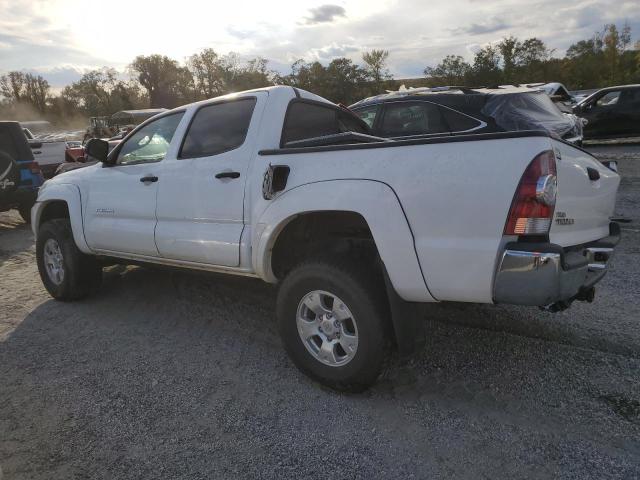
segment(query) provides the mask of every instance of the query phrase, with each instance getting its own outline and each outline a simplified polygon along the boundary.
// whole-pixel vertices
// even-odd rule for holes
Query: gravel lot
[[[624,225],[624,238],[608,277],[599,285],[595,304],[576,303],[570,310],[554,315],[527,308],[451,304],[430,306],[424,310],[429,336],[426,349],[409,365],[396,364],[377,386],[362,395],[344,395],[323,389],[299,373],[286,358],[274,326],[275,288],[255,280],[128,267],[110,268],[100,296],[77,303],[55,303],[46,294],[37,275],[32,234],[14,212],[0,215],[0,478],[26,478],[458,478],[616,478],[640,478],[640,157],[640,147],[592,147],[598,155],[619,159],[623,178],[617,210],[635,221]]]

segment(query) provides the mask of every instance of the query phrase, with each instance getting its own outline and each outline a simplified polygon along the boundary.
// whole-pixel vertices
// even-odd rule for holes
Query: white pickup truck
[[[416,350],[424,339],[421,321],[407,307],[414,303],[445,301],[518,304],[563,309],[575,300],[593,300],[594,284],[603,277],[620,235],[618,225],[610,222],[620,177],[582,150],[537,131],[461,135],[394,141],[369,136],[366,125],[349,111],[303,90],[280,86],[229,95],[181,107],[152,118],[135,129],[109,154],[106,142],[92,139],[86,152],[101,163],[56,176],[41,188],[32,213],[39,271],[45,286],[54,298],[73,301],[98,290],[104,265],[112,263],[147,263],[249,276],[280,284],[277,305],[278,328],[290,357],[303,372],[336,389],[360,390],[375,382],[392,347],[405,354]]]
[[[65,162],[65,154],[67,146],[67,142],[62,138],[54,136],[47,138],[37,138],[27,127],[22,129],[28,141],[35,159],[40,167],[44,178],[51,178],[54,174],[56,170],[61,164]]]

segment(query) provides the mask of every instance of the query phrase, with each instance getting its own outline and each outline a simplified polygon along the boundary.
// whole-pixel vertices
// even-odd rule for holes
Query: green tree
[[[192,75],[187,69],[179,66],[178,62],[163,55],[155,54],[148,56],[137,56],[129,66],[130,70],[147,93],[150,107],[173,107],[178,105],[189,96],[188,91],[193,82],[188,78]]]
[[[491,86],[500,85],[502,78],[502,71],[500,67],[500,55],[497,47],[490,44],[476,51],[472,68],[471,77],[476,85]]]
[[[0,77],[0,93],[6,100],[10,104],[15,105],[21,103],[30,105],[41,113],[45,113],[49,97],[50,87],[49,82],[41,76],[22,72],[13,71]]]
[[[429,79],[429,83],[433,86],[444,85],[452,86],[457,85],[464,85],[467,81],[472,69],[471,65],[464,61],[464,57],[457,55],[447,55],[439,64],[434,67],[426,67],[424,71],[425,76]]]
[[[361,55],[365,64],[364,67],[369,79],[373,85],[373,94],[381,93],[386,83],[393,78],[387,67],[387,62],[389,55],[389,50],[376,50],[374,49],[369,52],[365,52]]]

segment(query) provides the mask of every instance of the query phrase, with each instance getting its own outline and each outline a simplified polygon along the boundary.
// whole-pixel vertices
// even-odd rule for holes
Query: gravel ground
[[[624,225],[624,238],[609,275],[601,282],[594,304],[580,304],[555,315],[528,308],[452,304],[427,306],[425,316],[429,334],[426,349],[408,365],[395,364],[377,386],[362,395],[344,395],[323,389],[299,373],[287,359],[274,327],[275,288],[255,280],[116,266],[107,271],[101,295],[78,303],[54,303],[44,291],[36,271],[32,234],[15,213],[0,214],[0,467],[2,480],[17,478],[367,478],[615,478],[640,478],[640,147],[621,151],[608,147],[597,154],[619,160],[623,177],[617,210],[635,221]]]

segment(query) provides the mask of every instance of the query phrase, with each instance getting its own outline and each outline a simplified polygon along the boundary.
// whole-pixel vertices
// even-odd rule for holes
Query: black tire
[[[69,219],[50,219],[39,228],[36,245],[36,253],[38,269],[43,283],[50,295],[57,300],[68,301],[79,299],[95,293],[99,289],[102,279],[102,266],[94,257],[82,253],[75,244]],[[49,275],[45,266],[44,252],[45,246],[50,238],[56,242],[62,255],[62,264],[64,273],[59,283],[55,282]]]
[[[33,206],[33,202],[29,204],[24,204],[19,206],[18,211],[20,215],[25,222],[25,223],[30,224],[31,222],[31,210]]]
[[[302,263],[291,271],[284,280],[279,290],[277,304],[278,328],[287,353],[299,370],[319,382],[336,390],[354,392],[362,391],[374,384],[385,366],[389,357],[392,343],[389,307],[382,277],[380,273],[371,268],[364,268],[345,259],[322,259]],[[345,365],[333,366],[326,365],[310,353],[298,332],[297,315],[299,306],[304,298],[312,291],[324,291],[335,295],[347,306],[357,324],[357,348],[353,357]]]
[[[5,152],[0,151],[0,199],[7,198],[16,190],[20,182],[20,170],[18,165],[12,157]]]

